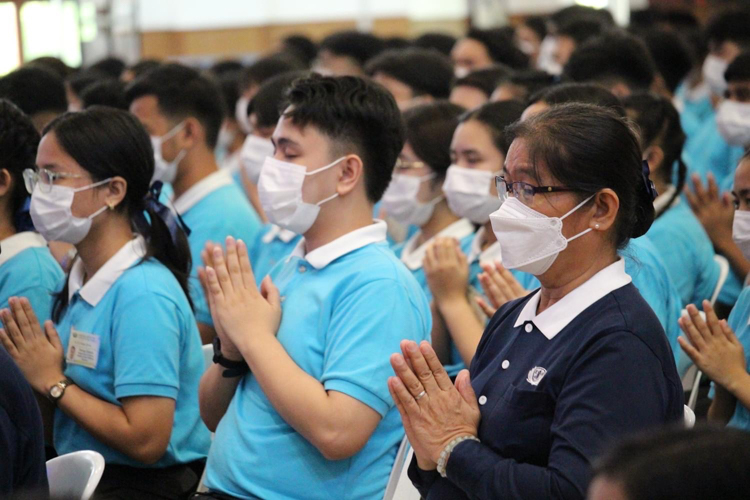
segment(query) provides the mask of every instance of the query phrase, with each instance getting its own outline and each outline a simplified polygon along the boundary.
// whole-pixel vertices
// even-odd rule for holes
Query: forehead
[[[515,180],[527,181],[536,181],[544,185],[551,184],[551,177],[545,165],[538,162],[535,166],[531,160],[526,140],[522,138],[518,138],[513,141],[510,146],[504,167],[505,172]]]
[[[486,49],[482,43],[472,38],[463,38],[456,43],[452,51],[452,55],[457,56],[466,57],[472,55],[480,55],[486,53]]]
[[[296,123],[289,117],[282,113],[272,137],[277,145],[283,140],[288,140],[293,142],[302,147],[323,148],[327,151],[329,151],[331,139],[321,132],[319,128],[312,124],[302,126]]]
[[[735,192],[750,189],[750,158],[747,158],[740,162],[735,172],[734,187]]]
[[[62,147],[56,137],[55,132],[49,132],[42,137],[37,152],[36,163],[38,167],[70,172],[76,172],[83,169]]]

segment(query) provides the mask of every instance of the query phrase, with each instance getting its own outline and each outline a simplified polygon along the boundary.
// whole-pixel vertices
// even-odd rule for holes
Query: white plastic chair
[[[714,260],[719,266],[720,270],[720,274],[718,279],[713,293],[709,301],[710,301],[711,305],[715,305],[721,290],[726,282],[730,272],[730,265],[728,261],[724,256],[720,255],[715,255]]]
[[[398,450],[394,464],[390,474],[384,496],[384,500],[420,500],[421,496],[417,489],[412,484],[408,476],[408,468],[413,456],[413,450],[405,436]]]
[[[202,351],[204,359],[204,371],[208,369],[213,363],[213,344],[206,344],[202,346]]]
[[[696,417],[694,412],[688,405],[684,405],[684,423],[685,427],[689,429],[694,427],[696,421]]]
[[[46,462],[47,473],[51,497],[56,498],[90,500],[102,476],[105,466],[104,457],[99,452],[85,450],[69,453],[52,459]]]

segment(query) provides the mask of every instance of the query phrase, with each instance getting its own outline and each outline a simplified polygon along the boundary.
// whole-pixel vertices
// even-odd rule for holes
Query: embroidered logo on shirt
[[[546,375],[547,371],[545,368],[539,367],[538,366],[531,369],[528,373],[526,381],[532,385],[537,386],[542,379]]]

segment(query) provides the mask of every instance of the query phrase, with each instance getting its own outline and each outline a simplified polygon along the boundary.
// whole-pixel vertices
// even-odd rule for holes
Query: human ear
[[[619,197],[612,189],[606,188],[596,194],[593,199],[595,210],[594,214],[589,223],[589,226],[592,230],[605,232],[609,230],[613,227],[616,220],[619,209]]]
[[[358,155],[349,155],[341,162],[342,167],[337,184],[337,192],[340,196],[344,196],[354,190],[360,179],[364,177],[363,167],[363,163],[361,159]]]

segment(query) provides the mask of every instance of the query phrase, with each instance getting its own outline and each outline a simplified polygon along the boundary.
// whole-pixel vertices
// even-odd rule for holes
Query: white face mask
[[[418,194],[421,184],[435,178],[435,173],[419,177],[398,174],[394,174],[390,183],[382,198],[382,206],[387,214],[401,224],[422,226],[431,218],[435,206],[445,197],[439,196],[428,202],[424,203],[417,200]]]
[[[314,223],[320,211],[320,206],[326,202],[338,197],[338,192],[331,196],[314,204],[304,202],[302,198],[302,189],[306,177],[322,172],[334,166],[347,157],[342,157],[325,166],[310,172],[304,166],[279,160],[272,157],[267,157],[263,165],[258,182],[258,193],[262,207],[270,222],[298,234],[306,233]]]
[[[537,276],[546,272],[554,262],[561,251],[567,247],[568,243],[590,232],[591,227],[567,240],[562,232],[563,224],[562,220],[569,216],[593,198],[593,194],[561,217],[549,217],[536,211],[525,205],[519,200],[511,197],[504,202],[500,208],[490,216],[493,229],[501,249],[502,263],[505,268],[514,269]]]
[[[734,213],[732,233],[732,238],[735,243],[740,249],[743,255],[746,259],[750,259],[750,212],[737,210]]]
[[[229,130],[226,126],[222,126],[219,133],[217,141],[217,149],[228,150],[234,141],[236,137],[236,131],[232,130]]]
[[[460,167],[452,164],[448,169],[443,188],[450,209],[460,217],[466,218],[476,224],[484,224],[489,220],[490,214],[500,207],[501,201],[496,195],[492,195],[490,189],[495,177],[499,172],[491,172]]]
[[[99,182],[78,188],[72,188],[64,186],[52,185],[48,193],[43,192],[37,182],[32,194],[30,206],[30,213],[35,229],[48,241],[60,241],[74,245],[79,243],[87,236],[94,218],[106,210],[107,206],[103,207],[87,217],[81,218],[72,215],[72,209],[75,193],[87,190],[105,184],[111,180],[110,178]]]
[[[712,93],[718,96],[723,96],[725,91],[727,88],[727,83],[724,77],[724,74],[728,67],[729,63],[723,59],[717,56],[709,54],[705,60],[702,68],[703,76]]]
[[[248,113],[247,113],[249,104],[252,99],[245,97],[240,97],[236,103],[235,114],[235,118],[238,123],[245,134],[250,134],[252,131],[252,126],[250,125]]]
[[[555,57],[558,47],[558,41],[556,37],[552,35],[548,35],[543,40],[540,46],[539,53],[537,60],[537,68],[546,72],[552,75],[560,75],[563,69],[561,65],[556,61]]]
[[[745,103],[729,100],[724,100],[720,105],[717,111],[716,122],[718,130],[727,143],[734,146],[746,146],[750,145],[750,103]]]
[[[185,150],[181,150],[172,162],[167,162],[162,155],[162,144],[166,141],[174,137],[184,126],[184,121],[176,126],[166,134],[162,136],[151,136],[151,140],[154,151],[155,166],[154,173],[151,183],[157,181],[161,181],[165,183],[172,183],[176,176],[179,164],[188,152]]]
[[[241,161],[247,176],[254,184],[258,184],[261,171],[266,158],[267,157],[273,156],[275,150],[272,141],[268,139],[264,139],[258,136],[252,135],[248,135],[245,140],[241,152]]]
[[[454,76],[458,79],[462,78],[466,76],[470,73],[471,70],[469,68],[461,66],[457,66],[454,70]]]

